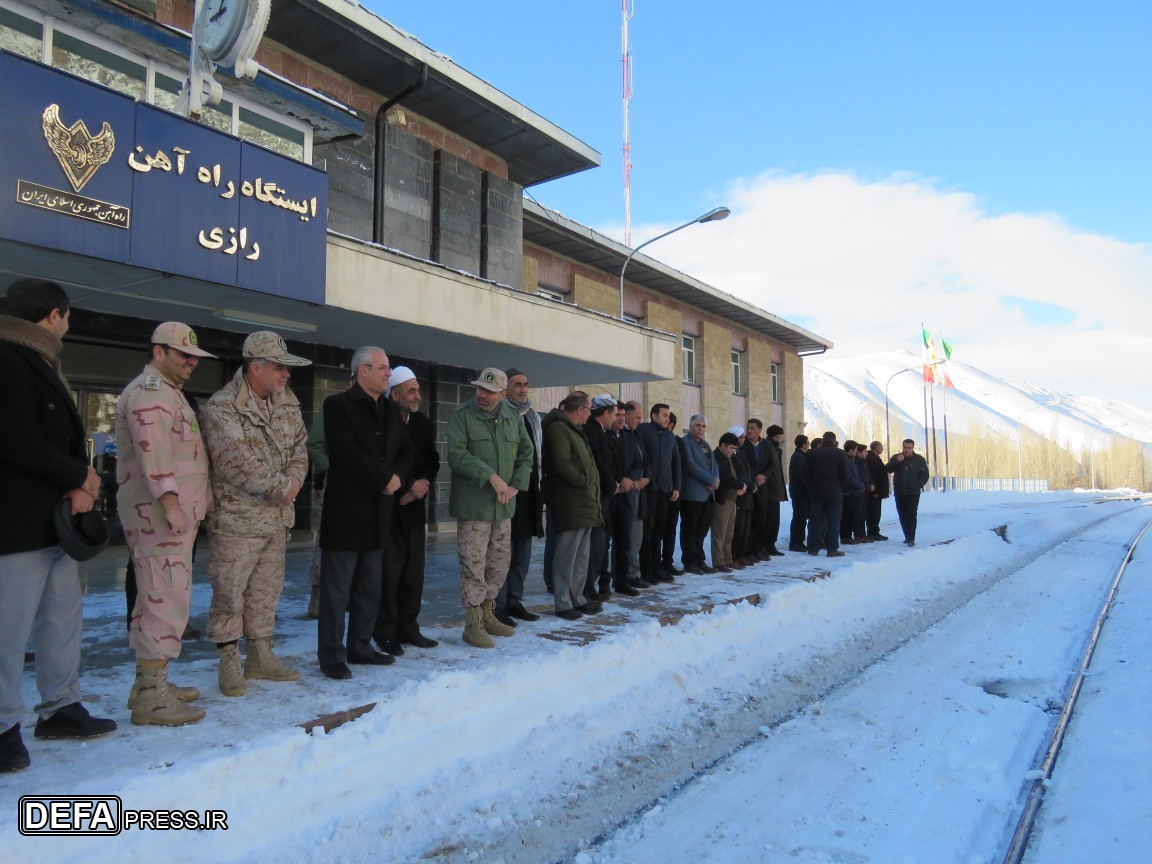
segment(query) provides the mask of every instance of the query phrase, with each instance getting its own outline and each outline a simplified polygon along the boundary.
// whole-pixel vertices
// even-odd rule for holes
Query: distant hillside
[[[935,390],[935,428],[942,433],[946,410],[949,435],[954,442],[963,437],[982,440],[986,450],[1007,449],[990,476],[1016,476],[1021,425],[1024,429],[1025,459],[1029,449],[1046,440],[1073,457],[1074,465],[1041,470],[1052,461],[1048,456],[1033,476],[1060,475],[1052,479],[1060,486],[1087,478],[1104,479],[1091,473],[1110,451],[1118,459],[1140,462],[1142,449],[1152,454],[1152,409],[1099,397],[1079,395],[1010,383],[971,366],[953,361],[948,367],[954,386],[943,396],[940,387]],[[806,361],[805,373],[805,404],[806,434],[813,435],[832,428],[847,437],[900,440],[908,436],[924,442],[924,394],[918,356],[906,351],[892,351],[851,358]],[[889,405],[890,437],[884,434],[886,385]],[[1132,475],[1140,486],[1144,468],[1141,464]]]

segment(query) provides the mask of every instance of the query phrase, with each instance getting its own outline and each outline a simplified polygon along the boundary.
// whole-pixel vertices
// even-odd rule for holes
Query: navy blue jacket
[[[651,481],[649,489],[665,493],[681,490],[682,468],[676,435],[668,430],[662,429],[652,422],[641,423],[637,428],[645,454],[647,475]]]
[[[792,499],[807,499],[809,494],[808,467],[808,453],[796,448],[791,456],[789,467],[789,492]]]

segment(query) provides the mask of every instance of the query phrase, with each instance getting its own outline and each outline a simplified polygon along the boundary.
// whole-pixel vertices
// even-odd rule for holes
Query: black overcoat
[[[392,528],[392,511],[399,494],[385,495],[384,490],[394,473],[400,478],[402,489],[410,474],[413,460],[412,446],[397,404],[384,396],[375,401],[356,383],[345,392],[326,398],[323,408],[325,438],[330,463],[325,490],[325,498],[321,521],[320,546],[325,549],[362,551],[382,548]]]
[[[406,533],[424,528],[427,523],[427,504],[435,487],[440,468],[440,459],[435,440],[435,427],[428,416],[420,412],[410,413],[405,427],[412,446],[412,463],[409,475],[396,494],[397,501],[395,523],[397,533]],[[430,485],[429,495],[404,505],[399,505],[398,500],[418,479],[425,479]]]
[[[0,342],[0,401],[6,416],[0,424],[0,490],[0,555],[50,548],[58,543],[53,521],[53,509],[66,492],[82,486],[88,475],[84,444],[84,427],[71,395],[51,366],[36,351],[8,342]]]

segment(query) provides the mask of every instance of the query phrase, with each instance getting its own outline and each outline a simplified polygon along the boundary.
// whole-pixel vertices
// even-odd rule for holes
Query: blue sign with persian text
[[[322,171],[38,63],[0,51],[0,236],[12,240],[314,303],[324,302],[326,248],[327,176]]]

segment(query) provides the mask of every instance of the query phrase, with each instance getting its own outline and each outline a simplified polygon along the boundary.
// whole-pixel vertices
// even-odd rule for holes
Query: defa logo
[[[121,833],[122,802],[118,796],[26,796],[19,799],[19,832],[25,835],[114,835]]]

